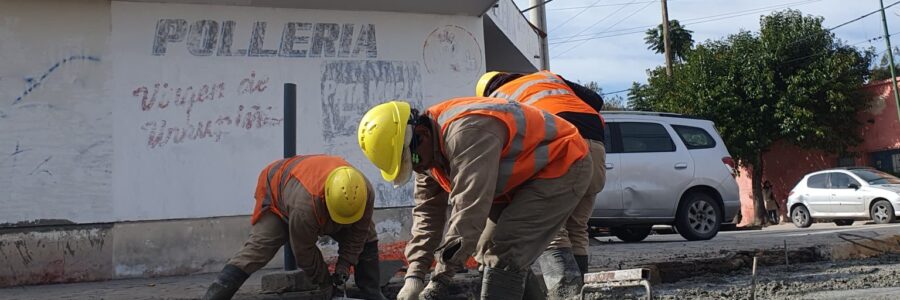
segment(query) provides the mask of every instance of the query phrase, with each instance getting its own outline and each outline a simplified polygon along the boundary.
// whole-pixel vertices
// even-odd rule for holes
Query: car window
[[[619,146],[619,141],[617,133],[618,123],[612,122],[614,123],[607,122],[604,128],[604,144],[606,153],[622,153]]]
[[[824,189],[828,188],[828,173],[822,173],[824,174],[820,174],[814,175],[808,178],[807,183],[807,187],[809,188]]]
[[[851,172],[855,174],[868,183],[872,185],[889,184],[900,184],[900,179],[894,176],[877,170],[871,169],[852,169]]]
[[[854,184],[859,185],[859,182],[849,176],[849,175],[841,173],[830,173],[830,188],[835,189],[848,189],[850,184]]]
[[[681,125],[672,125],[673,128],[677,133],[688,149],[706,149],[715,147],[716,143],[712,136],[705,130],[701,128]]]
[[[622,144],[622,149],[624,153],[659,152],[675,152],[675,146],[667,130],[660,124],[654,123],[632,122],[621,122],[619,126]]]

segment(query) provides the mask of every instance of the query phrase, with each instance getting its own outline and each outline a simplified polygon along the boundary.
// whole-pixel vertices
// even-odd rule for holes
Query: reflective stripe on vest
[[[549,71],[541,71],[527,76],[540,76],[540,78],[528,80],[522,84],[511,94],[502,93],[499,88],[491,94],[490,97],[502,98],[511,100],[512,101],[519,101],[523,93],[529,88],[537,84],[544,83],[548,83],[566,85],[564,81]],[[562,94],[575,94],[567,89],[560,89]],[[537,98],[532,100],[532,103],[541,99]]]
[[[605,122],[599,112],[586,102],[577,96],[570,86],[564,82],[561,78],[549,71],[542,71],[535,73],[526,75],[509,82],[498,88],[491,94],[492,96],[535,106],[552,114],[557,115],[564,112],[581,113],[585,114],[596,115],[603,127]],[[506,94],[513,90],[512,94]]]
[[[503,194],[532,178],[555,178],[565,173],[571,163],[587,154],[587,147],[573,126],[567,122],[557,122],[557,117],[549,113],[511,101],[491,98],[472,97],[454,99],[432,107],[427,112],[435,118],[440,126],[439,135],[442,141],[445,129],[455,120],[466,115],[481,115],[495,117],[504,122],[510,134],[501,154],[495,195]],[[442,171],[433,168],[432,174],[446,191],[450,190],[450,181]],[[574,147],[574,151],[556,151],[556,157],[551,157],[551,142],[564,139],[564,143],[559,143],[555,147]],[[558,161],[551,173],[545,170],[554,160]],[[442,142],[440,151],[444,151]]]

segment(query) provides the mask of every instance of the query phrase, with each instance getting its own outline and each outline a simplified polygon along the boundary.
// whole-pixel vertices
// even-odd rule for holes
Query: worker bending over
[[[474,254],[481,237],[490,238],[489,246],[481,248],[476,256],[484,267],[481,295],[482,299],[522,299],[527,271],[558,232],[581,199],[589,184],[584,178],[591,176],[592,164],[586,144],[571,124],[551,114],[530,106],[507,100],[481,97],[452,99],[430,107],[420,116],[406,102],[394,101],[373,107],[363,118],[359,127],[359,144],[366,156],[380,169],[385,180],[401,185],[411,178],[411,169],[416,172],[415,201],[411,239],[406,250],[409,265],[405,283],[397,299],[417,299],[424,286],[425,275],[435,258],[440,262],[432,274],[430,284],[448,284],[454,272],[462,269],[467,259]],[[493,235],[482,235],[487,220],[495,224]],[[506,201],[493,201],[504,193]],[[447,221],[447,206],[453,208]],[[448,229],[443,235],[446,220]]]
[[[385,299],[380,290],[377,239],[372,220],[374,193],[371,185],[361,173],[340,157],[321,155],[306,155],[279,160],[270,164],[260,173],[255,194],[256,203],[251,220],[252,227],[250,236],[240,251],[228,261],[216,280],[209,288],[203,299],[230,299],[250,275],[267,264],[285,242],[289,241],[298,267],[303,270],[310,280],[330,299],[334,285],[343,285],[348,278],[350,267],[355,266],[355,282],[366,299]],[[331,236],[338,244],[338,258],[333,275],[329,276],[328,268],[316,243],[320,236]]]
[[[604,122],[599,112],[603,106],[603,99],[594,91],[566,80],[550,71],[542,71],[526,75],[513,73],[493,72],[485,73],[478,81],[476,87],[476,96],[487,96],[508,99],[533,106],[556,115],[574,125],[590,147],[590,154],[593,162],[591,175],[587,178],[590,182],[587,191],[566,223],[560,234],[540,258],[543,275],[548,285],[560,281],[555,277],[563,276],[566,281],[580,281],[581,276],[576,273],[587,274],[589,262],[588,249],[589,244],[588,223],[596,196],[604,188],[606,175],[605,169]],[[553,260],[562,260],[567,268],[563,270],[548,269],[548,263]],[[573,257],[577,267],[572,265]],[[555,288],[549,287],[551,291]]]

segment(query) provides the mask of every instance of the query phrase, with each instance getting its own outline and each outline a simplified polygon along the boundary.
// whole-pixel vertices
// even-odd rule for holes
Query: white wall
[[[251,211],[253,191],[260,168],[281,156],[282,85],[286,82],[298,83],[298,153],[329,153],[344,156],[378,184],[378,208],[410,204],[410,189],[393,190],[359,152],[354,131],[360,117],[369,107],[393,98],[407,99],[423,107],[451,97],[470,94],[474,82],[484,69],[482,22],[477,17],[146,3],[42,1],[0,4],[0,132],[0,224],[41,219],[62,219],[78,222],[186,218],[246,214]],[[42,85],[20,101],[15,101],[28,86],[25,77],[42,76],[60,59],[69,59],[51,72]],[[231,27],[231,49],[223,45],[225,27]],[[285,27],[296,28],[295,34],[285,33]]]
[[[51,219],[58,219],[85,222],[113,219],[112,187],[112,99],[103,88],[109,78],[112,65],[107,46],[109,34],[109,1],[1,1],[0,6],[0,224]]]

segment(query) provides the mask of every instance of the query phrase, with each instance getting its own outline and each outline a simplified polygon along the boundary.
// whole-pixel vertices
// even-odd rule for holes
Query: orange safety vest
[[[443,133],[451,123],[464,116],[477,115],[497,118],[505,124],[509,133],[507,141],[502,150],[495,196],[503,195],[532,178],[556,178],[565,174],[573,163],[588,154],[588,147],[573,125],[549,113],[520,103],[502,99],[479,97],[467,97],[448,100],[431,107],[426,111],[427,115],[439,125],[438,135],[441,151],[444,152]],[[438,168],[432,168],[432,175],[445,191],[451,192],[451,185],[447,175]]]
[[[255,224],[266,210],[273,212],[286,222],[288,217],[280,210],[282,192],[286,184],[291,177],[299,181],[314,199],[312,202],[319,224],[324,224],[325,219],[318,215],[317,203],[324,193],[324,186],[328,176],[334,169],[343,166],[352,166],[341,157],[322,155],[302,155],[279,160],[271,163],[260,173],[255,193],[256,202],[250,224]]]
[[[605,122],[599,112],[581,99],[577,97],[574,91],[566,84],[564,80],[557,75],[549,71],[542,71],[520,77],[501,86],[492,93],[490,97],[502,98],[527,104],[532,105],[556,115],[562,112],[570,112],[592,114],[597,115],[605,127]]]

